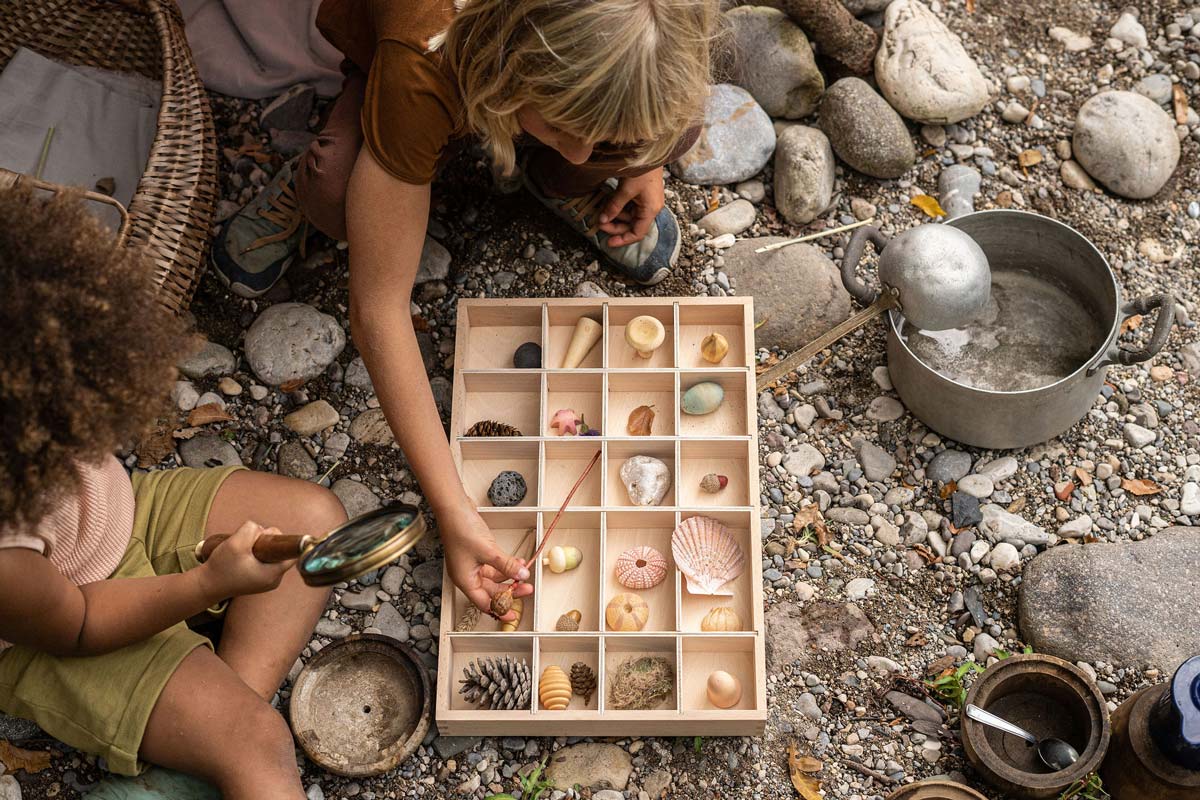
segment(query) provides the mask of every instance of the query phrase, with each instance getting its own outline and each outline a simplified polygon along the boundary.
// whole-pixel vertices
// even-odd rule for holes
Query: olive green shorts
[[[74,748],[106,758],[109,771],[136,776],[145,766],[137,758],[146,724],[162,690],[185,656],[199,646],[211,646],[211,642],[181,622],[147,639],[104,655],[76,658],[58,657],[17,645],[0,652],[0,711],[33,720],[50,735]],[[131,543],[110,578],[128,578],[180,573],[198,565],[193,549],[204,534],[210,507],[221,484],[238,466],[213,469],[175,469],[134,475],[132,480],[135,497],[135,511]]]

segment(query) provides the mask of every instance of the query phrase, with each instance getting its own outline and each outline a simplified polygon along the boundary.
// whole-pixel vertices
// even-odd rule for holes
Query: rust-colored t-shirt
[[[425,184],[432,181],[439,161],[451,140],[465,133],[465,119],[456,81],[445,67],[440,51],[429,51],[429,39],[446,30],[454,14],[453,0],[323,0],[315,20],[319,31],[368,77],[361,117],[364,141],[375,159],[390,173],[406,183]]]

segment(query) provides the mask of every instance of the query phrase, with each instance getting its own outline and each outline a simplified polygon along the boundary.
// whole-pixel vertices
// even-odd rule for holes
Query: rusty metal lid
[[[408,646],[390,637],[376,634],[360,634],[327,646],[311,659],[294,682],[290,703],[290,723],[295,737],[308,757],[317,765],[334,774],[355,778],[371,777],[394,769],[418,748],[431,725],[433,692],[426,668]]]
[[[900,788],[888,796],[887,800],[988,800],[985,796],[965,785],[950,781],[940,780],[926,780]]]

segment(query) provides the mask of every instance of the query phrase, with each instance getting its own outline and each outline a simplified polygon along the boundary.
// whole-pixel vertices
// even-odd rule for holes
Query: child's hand
[[[524,561],[505,552],[498,547],[490,530],[474,508],[464,508],[453,516],[439,515],[439,532],[444,544],[447,570],[455,585],[477,606],[486,613],[490,613],[491,597],[503,590],[502,584],[509,579],[516,581],[513,592],[514,597],[524,597],[533,593],[533,587],[527,583],[530,573]],[[516,617],[511,610],[502,619],[506,621]]]
[[[612,234],[607,243],[609,247],[619,247],[639,241],[647,235],[656,217],[665,205],[664,186],[662,168],[657,168],[639,176],[620,179],[617,189],[609,199],[600,217],[600,230]]]
[[[263,563],[252,554],[252,548],[259,535],[280,535],[280,530],[273,528],[263,528],[255,522],[247,521],[235,533],[216,548],[206,562],[199,567],[206,590],[214,602],[238,596],[270,591],[278,586],[284,574],[296,563],[296,559],[275,563]]]

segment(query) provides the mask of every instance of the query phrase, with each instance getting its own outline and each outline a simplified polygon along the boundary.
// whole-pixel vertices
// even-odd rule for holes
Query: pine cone
[[[584,698],[585,705],[589,703],[592,695],[597,687],[597,680],[594,671],[583,662],[577,662],[571,667],[570,677],[573,693]]]
[[[530,668],[524,659],[517,659],[506,655],[499,658],[490,657],[473,660],[464,669],[459,691],[466,701],[490,710],[521,710],[530,708],[532,684]]]
[[[505,437],[522,436],[522,433],[516,428],[507,424],[491,420],[484,420],[474,424],[466,431],[465,436],[470,437]]]

